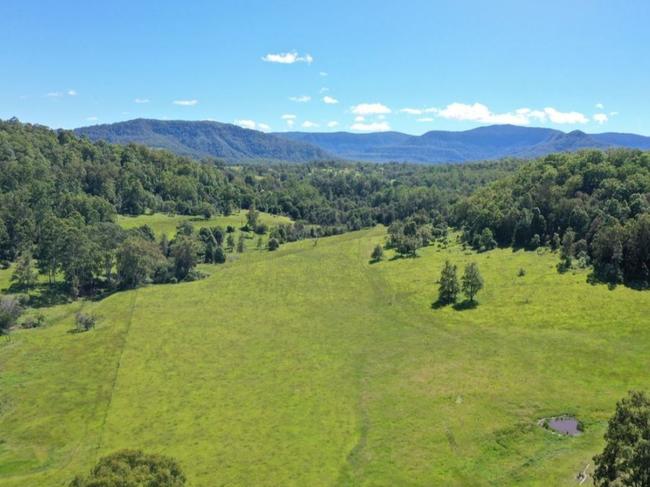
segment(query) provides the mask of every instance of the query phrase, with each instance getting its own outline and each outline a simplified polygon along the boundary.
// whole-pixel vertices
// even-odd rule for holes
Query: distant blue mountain
[[[74,129],[77,134],[95,140],[103,140],[108,142],[121,144],[136,143],[143,144],[153,148],[165,149],[180,155],[200,159],[211,157],[231,162],[262,161],[277,161],[304,162],[333,158],[317,146],[274,136],[258,131],[243,128],[235,125],[209,121],[172,121],[149,119],[136,119],[119,123],[96,125]]]
[[[431,131],[417,137],[399,132],[383,132],[362,134],[343,132],[318,133],[306,132],[279,132],[270,134],[242,128],[234,125],[208,121],[170,121],[137,119],[118,123],[77,128],[74,132],[94,140],[104,140],[115,143],[140,143],[150,147],[167,149],[177,154],[199,159],[210,157],[222,159],[228,162],[257,161],[277,161],[302,162],[331,159],[342,159],[377,162],[398,161],[426,163],[460,162],[497,159],[508,157],[533,158],[556,152],[573,151],[586,148],[599,148],[622,147],[650,149],[650,137],[621,133],[588,134],[578,130],[567,133],[555,129],[501,125],[486,126],[464,131]]]
[[[317,146],[336,156],[348,159],[378,162],[395,161],[405,161],[427,163],[458,162],[497,159],[505,157],[519,157],[524,158],[537,157],[556,152],[573,151],[586,148],[626,147],[644,149],[650,149],[650,138],[633,134],[606,133],[600,134],[587,134],[581,131],[575,131],[567,133],[555,129],[516,126],[512,125],[492,125],[464,131],[430,131],[418,137],[397,132],[358,134],[344,132],[326,133],[287,132],[274,134],[289,140],[306,142]]]

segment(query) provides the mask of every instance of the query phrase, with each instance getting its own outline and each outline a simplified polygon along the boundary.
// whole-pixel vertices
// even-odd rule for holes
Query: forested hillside
[[[231,163],[240,161],[251,162],[266,160],[297,162],[306,162],[329,159],[333,157],[317,146],[298,141],[292,141],[259,131],[242,128],[236,125],[209,121],[178,121],[138,119],[118,123],[89,126],[76,129],[76,133],[97,140],[123,144],[134,143],[142,144],[152,148],[165,149],[179,155],[200,159],[207,158],[218,158]]]
[[[136,235],[139,239],[134,245],[115,223],[116,214],[139,215],[149,211],[208,217],[215,213],[227,215],[236,209],[253,207],[270,213],[287,215],[300,224],[297,230],[283,230],[277,234],[280,242],[304,237],[303,223],[312,224],[309,235],[327,235],[393,221],[419,213],[421,219],[445,225],[450,205],[475,189],[510,172],[520,162],[506,161],[498,164],[432,168],[404,165],[379,166],[341,163],[231,167],[203,164],[166,152],[135,145],[114,145],[79,138],[69,131],[53,131],[41,126],[27,125],[14,120],[0,123],[0,260],[12,261],[20,257],[21,268],[28,269],[34,257],[42,273],[53,279],[63,272],[65,284],[72,293],[92,293],[100,282],[110,284],[112,269],[118,259],[117,248],[145,260],[155,269],[161,257],[151,244],[152,234],[146,228]],[[207,249],[194,239],[182,242],[187,253],[198,254],[207,261],[222,261],[222,256],[206,256]],[[203,244],[212,244],[212,252],[223,244],[216,229],[213,238],[205,234]],[[162,271],[161,281],[167,281],[173,273],[178,280],[190,275],[188,269],[178,272]],[[164,258],[173,254],[174,246],[161,242]]]
[[[560,271],[575,265],[587,266],[593,264],[595,271],[594,277],[614,283],[621,281],[646,288],[650,282],[650,153],[623,149],[605,152],[589,151],[573,154],[554,154],[520,168],[515,175],[501,180],[478,192],[456,207],[455,223],[464,227],[466,240],[478,248],[490,248],[492,243],[532,249],[545,245],[561,249],[563,261],[560,265]]]

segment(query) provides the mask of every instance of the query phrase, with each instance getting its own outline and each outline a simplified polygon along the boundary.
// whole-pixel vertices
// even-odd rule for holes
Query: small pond
[[[582,427],[580,423],[576,418],[569,416],[562,416],[558,417],[548,418],[542,421],[543,426],[556,432],[564,435],[575,436],[582,433]]]

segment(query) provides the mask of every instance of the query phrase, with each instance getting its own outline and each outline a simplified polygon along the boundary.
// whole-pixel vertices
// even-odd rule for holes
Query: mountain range
[[[76,133],[94,140],[103,140],[116,143],[140,143],[155,148],[163,148],[178,154],[200,159],[210,157],[236,162],[270,160],[296,162],[331,159],[343,159],[376,162],[392,161],[426,163],[462,162],[497,159],[508,157],[533,158],[556,152],[573,151],[586,148],[626,147],[650,150],[650,137],[623,133],[608,133],[590,134],[577,130],[566,133],[555,129],[504,125],[492,125],[464,131],[431,131],[418,136],[395,132],[383,132],[363,134],[344,132],[287,132],[265,133],[230,124],[208,121],[169,121],[145,119],[137,119],[113,124],[97,125],[75,129]]]

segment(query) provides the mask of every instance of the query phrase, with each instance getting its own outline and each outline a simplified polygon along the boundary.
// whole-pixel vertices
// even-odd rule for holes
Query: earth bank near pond
[[[0,341],[0,486],[61,485],[90,468],[98,457],[120,448],[140,448],[177,457],[193,485],[575,485],[575,476],[602,446],[602,435],[617,400],[631,388],[648,389],[648,296],[623,287],[590,286],[584,272],[557,274],[557,255],[497,250],[481,254],[465,253],[459,246],[422,248],[419,258],[367,263],[373,246],[385,239],[384,228],[283,245],[277,252],[246,252],[240,259],[212,268],[210,277],[197,282],[155,286],[116,294],[100,302],[81,302],[44,309],[51,325],[43,329],[18,331]],[[449,307],[432,310],[438,276],[446,258],[461,266],[477,261],[486,282],[475,309],[457,311]],[[561,410],[575,414],[585,424],[584,434],[574,437],[553,436],[535,424],[538,418],[551,416]],[[74,314],[80,307],[99,315],[97,330],[70,335]]]

